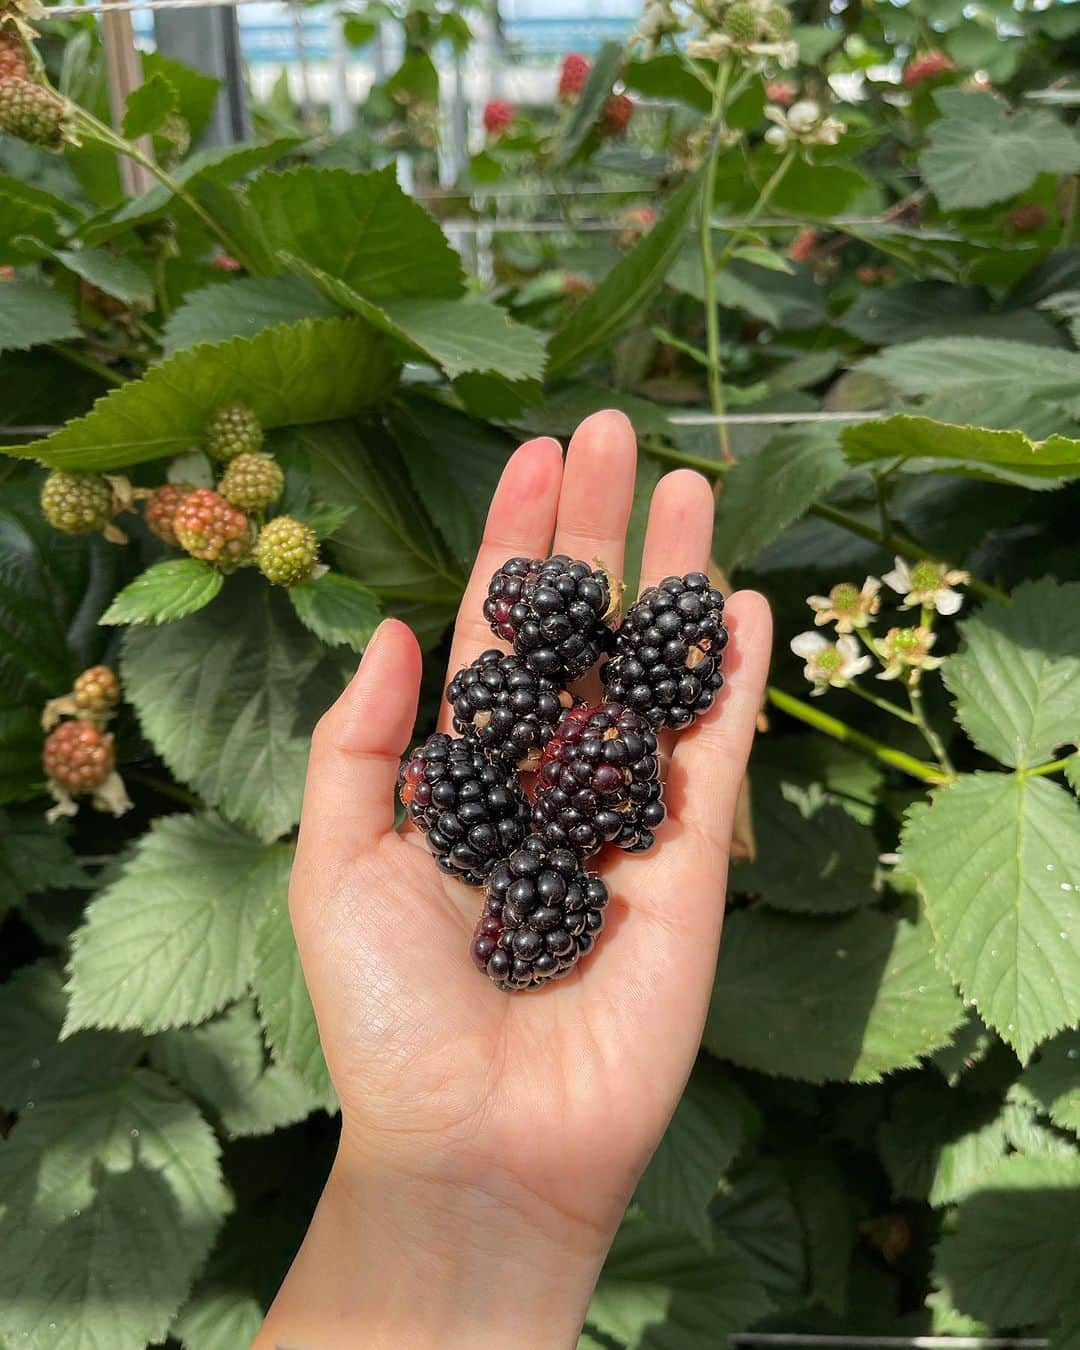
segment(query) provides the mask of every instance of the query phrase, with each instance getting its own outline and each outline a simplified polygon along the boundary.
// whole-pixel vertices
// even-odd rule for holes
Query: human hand
[[[421,652],[407,626],[387,620],[370,643],[357,675],[315,730],[290,899],[292,921],[343,1119],[338,1157],[307,1238],[255,1345],[325,1350],[422,1346],[572,1346],[597,1275],[628,1200],[678,1101],[698,1048],[713,979],[734,810],[761,699],[770,646],[770,612],[761,596],[742,591],[727,605],[726,683],[713,708],[692,729],[666,741],[668,817],[651,852],[631,857],[609,848],[595,861],[612,895],[598,947],[564,979],[530,994],[504,994],[469,959],[470,938],[482,905],[480,893],[437,871],[420,834],[394,831],[394,787],[399,761],[412,736],[421,675]],[[485,535],[458,617],[449,675],[495,643],[480,610],[490,576],[510,555],[598,557],[618,576],[635,480],[634,432],[622,414],[604,411],[582,422],[563,461],[559,445],[547,437],[527,442],[510,458],[491,505]],[[662,478],[651,501],[641,586],[708,565],[714,494],[702,476],[680,469]]]

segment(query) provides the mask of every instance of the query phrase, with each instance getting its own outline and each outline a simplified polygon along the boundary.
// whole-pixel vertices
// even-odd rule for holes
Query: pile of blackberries
[[[684,729],[709,708],[722,684],[723,596],[701,572],[667,579],[643,592],[617,628],[618,592],[605,570],[559,555],[546,560],[512,557],[493,576],[483,610],[495,634],[513,646],[513,653],[490,649],[454,675],[446,691],[457,736],[435,733],[404,762],[399,773],[399,796],[441,868],[467,884],[486,886],[485,905],[471,945],[474,961],[502,990],[528,990],[566,973],[590,950],[603,926],[609,890],[583,863],[607,844],[632,852],[650,849],[664,815],[657,732],[663,728]],[[603,658],[604,702],[586,704],[571,686]]]

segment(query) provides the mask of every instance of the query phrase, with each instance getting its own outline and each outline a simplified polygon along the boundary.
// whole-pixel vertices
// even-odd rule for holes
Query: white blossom
[[[810,696],[820,696],[830,687],[843,688],[853,679],[870,668],[872,659],[861,651],[858,641],[850,635],[842,635],[832,643],[818,631],[807,631],[796,636],[790,643],[791,651],[805,660],[804,676],[814,686]]]

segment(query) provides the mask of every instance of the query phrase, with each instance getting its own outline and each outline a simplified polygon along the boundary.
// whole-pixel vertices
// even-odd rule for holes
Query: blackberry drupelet
[[[592,947],[603,926],[609,890],[598,876],[582,872],[579,858],[569,849],[551,849],[535,833],[513,854],[494,868],[489,879],[484,911],[475,931],[471,949],[474,962],[504,991],[519,991],[534,988],[566,974]]]
[[[584,859],[609,842],[632,853],[653,847],[655,829],[665,817],[656,737],[643,715],[611,702],[595,706],[583,706],[568,713],[543,752],[533,810],[533,828],[549,847],[568,847]]]
[[[652,727],[688,728],[699,714],[708,710],[723,682],[720,666],[728,634],[722,623],[724,599],[703,573],[691,573],[683,577],[668,577],[655,587],[648,588],[629,610],[615,640],[615,654],[600,671],[609,699],[642,714]]]
[[[609,646],[610,633],[606,625],[612,609],[612,583],[606,571],[558,554],[547,560],[512,557],[493,575],[482,611],[495,634],[512,644],[532,672],[554,679],[575,679],[586,672]]]
[[[480,744],[489,755],[523,771],[534,771],[539,767],[541,751],[554,734],[560,719],[573,702],[573,697],[555,681],[530,669],[522,658],[499,650],[489,649],[456,674],[448,686],[446,696],[454,711],[454,726],[459,733],[475,735]]]
[[[439,868],[471,885],[483,885],[493,868],[522,844],[528,829],[529,807],[512,767],[499,767],[488,761],[475,737],[456,738],[436,732],[403,763],[398,775],[399,795],[410,817],[424,835]]]

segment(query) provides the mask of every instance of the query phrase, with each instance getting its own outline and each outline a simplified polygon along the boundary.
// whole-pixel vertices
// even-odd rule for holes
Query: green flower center
[[[932,591],[940,587],[942,583],[941,568],[939,564],[928,561],[923,561],[916,564],[911,571],[912,588],[917,591]]]
[[[861,593],[853,583],[840,583],[831,590],[829,598],[833,608],[837,613],[848,615],[858,613],[861,608]]]
[[[815,659],[815,666],[818,673],[827,677],[839,672],[843,663],[840,652],[833,646],[820,652]]]
[[[919,652],[921,648],[921,640],[916,630],[912,628],[896,630],[890,641],[891,650],[898,656],[904,656]]]

